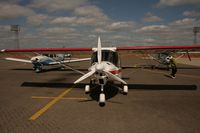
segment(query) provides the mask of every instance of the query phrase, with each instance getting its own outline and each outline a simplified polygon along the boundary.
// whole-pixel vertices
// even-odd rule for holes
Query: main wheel
[[[90,91],[90,87],[91,86],[87,85],[85,87],[85,92],[87,95]]]
[[[123,94],[126,95],[128,94],[128,86],[126,84],[123,88]]]

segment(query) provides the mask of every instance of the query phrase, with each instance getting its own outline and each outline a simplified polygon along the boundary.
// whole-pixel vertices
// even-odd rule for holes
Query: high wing
[[[123,50],[191,50],[200,49],[200,45],[186,45],[184,46],[137,46],[123,47],[117,47],[117,50],[120,50],[118,51]]]
[[[182,46],[134,46],[120,47],[116,47],[116,50],[119,51],[132,50],[136,51],[143,50],[195,50],[200,49],[200,45],[186,45]],[[64,51],[62,52],[69,51],[92,51],[93,48],[88,48],[89,47],[85,48],[28,48],[12,49],[2,49],[1,52],[56,52],[56,51],[60,52]]]
[[[14,58],[3,58],[6,60],[14,61],[28,63],[32,63],[31,60],[22,59]]]
[[[90,61],[92,59],[90,58],[84,58],[80,59],[74,59],[66,60],[59,62],[52,62],[48,64],[53,65],[63,63],[70,63],[77,62],[86,61]]]
[[[91,48],[21,48],[17,49],[2,49],[1,52],[56,52],[56,51],[60,52],[64,51],[62,52],[69,51],[90,51],[93,49]]]

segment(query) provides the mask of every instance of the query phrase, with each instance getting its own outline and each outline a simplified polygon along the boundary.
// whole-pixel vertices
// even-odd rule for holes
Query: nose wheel
[[[42,67],[37,67],[36,69],[35,67],[35,72],[38,73],[42,71]]]
[[[105,94],[102,92],[99,97],[99,105],[101,106],[105,106]]]

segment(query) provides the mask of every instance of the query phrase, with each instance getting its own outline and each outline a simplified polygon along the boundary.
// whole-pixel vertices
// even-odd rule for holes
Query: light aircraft
[[[104,87],[109,81],[113,84],[115,80],[116,81],[122,84],[123,86],[121,90],[125,96],[128,92],[128,86],[127,82],[122,79],[121,76],[122,69],[120,64],[120,59],[118,55],[118,51],[128,51],[126,50],[138,51],[161,50],[159,51],[166,50],[172,51],[177,50],[184,50],[191,51],[196,49],[200,49],[200,46],[194,45],[196,46],[140,46],[120,47],[102,47],[100,37],[98,37],[98,43],[97,48],[45,48],[25,49],[6,49],[2,51],[7,52],[27,52],[48,51],[93,51],[91,58],[91,65],[88,69],[88,73],[85,74],[75,81],[74,80],[74,84],[77,84],[86,79],[90,78],[90,83],[100,85],[101,87],[101,92],[99,95],[99,104],[101,105],[105,105],[106,97],[105,99]],[[85,86],[85,93],[89,93],[91,90],[90,84],[86,85]],[[163,58],[165,60],[166,58],[167,57]]]
[[[7,57],[9,58],[3,58],[6,60],[21,62],[28,63],[32,63],[33,65],[33,70],[37,73],[41,72],[43,68],[43,66],[48,66],[57,65],[61,66],[61,69],[67,68],[72,69],[72,70],[77,72],[83,74],[83,72],[77,70],[65,64],[68,63],[78,62],[92,60],[89,58],[85,58],[79,59],[75,58],[71,58],[71,55],[69,54],[40,54],[36,53],[38,54],[37,56],[33,56],[30,60],[26,59],[13,58]]]
[[[169,52],[164,52],[158,53],[153,56],[151,55],[147,55],[151,58],[149,59],[152,59],[158,62],[159,64],[168,66],[170,63],[170,58],[174,56],[173,54],[175,53],[175,52],[171,53],[170,54],[170,50]],[[188,58],[191,62],[191,58],[188,51],[184,51],[186,52],[177,52],[176,53],[180,54],[174,58],[177,60],[182,57],[186,55],[187,55]]]

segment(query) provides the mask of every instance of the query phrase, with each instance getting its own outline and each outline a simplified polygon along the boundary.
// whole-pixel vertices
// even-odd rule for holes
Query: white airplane
[[[105,105],[106,99],[104,91],[105,86],[108,81],[114,82],[115,81],[120,82],[123,86],[121,90],[125,96],[128,92],[128,86],[127,82],[122,79],[121,76],[121,72],[120,59],[118,55],[118,51],[124,51],[122,50],[128,51],[126,50],[138,51],[145,50],[143,51],[150,50],[167,50],[171,51],[178,50],[191,50],[200,49],[200,46],[196,45],[192,46],[140,46],[120,47],[102,47],[100,37],[98,39],[98,44],[97,48],[49,48],[29,49],[6,49],[2,51],[5,52],[30,52],[45,51],[43,52],[50,51],[93,51],[91,58],[91,65],[88,70],[89,70],[89,72],[85,74],[75,81],[74,84],[77,84],[86,79],[90,78],[90,83],[97,84],[101,86],[101,92],[99,95],[99,104],[101,105]],[[86,85],[85,86],[85,93],[89,93],[91,90],[90,84]],[[166,60],[168,58],[166,57],[162,59]]]
[[[91,59],[91,61],[92,65],[88,68],[89,72],[85,74],[74,82],[74,84],[80,83],[82,81],[88,78],[90,78],[92,83],[99,84],[101,87],[101,92],[99,98],[99,103],[100,105],[104,105],[106,100],[104,92],[104,87],[109,80],[112,81],[117,81],[123,84],[124,84],[123,89],[123,94],[127,94],[128,92],[128,88],[127,84],[121,77],[121,71],[120,62],[118,57],[118,53],[116,52],[116,48],[113,47],[109,48],[104,47],[103,49],[101,46],[101,41],[99,36],[98,41],[98,46],[97,48],[93,48],[93,53]],[[90,85],[86,85],[85,88],[85,92],[88,93],[90,92]]]
[[[37,73],[41,72],[43,67],[44,66],[48,66],[57,65],[61,66],[61,69],[68,68],[79,73],[84,74],[84,73],[75,69],[74,69],[71,67],[65,64],[67,63],[78,62],[91,60],[91,58],[85,58],[79,59],[75,58],[71,58],[71,55],[67,54],[68,55],[60,54],[37,54],[39,55],[32,57],[30,60],[26,59],[12,58],[8,57],[10,58],[3,58],[6,60],[21,62],[28,63],[32,63],[33,65],[33,70]]]

